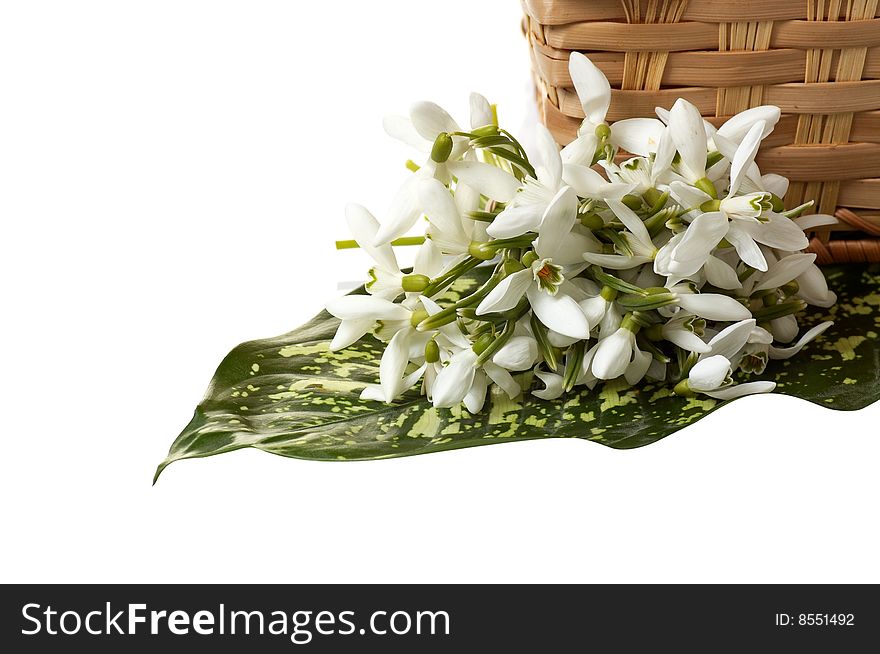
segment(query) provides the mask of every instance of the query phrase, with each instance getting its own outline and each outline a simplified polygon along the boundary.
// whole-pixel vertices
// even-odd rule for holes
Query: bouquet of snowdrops
[[[363,293],[329,301],[327,311],[342,320],[330,349],[343,349],[370,332],[386,344],[380,365],[380,383],[364,389],[361,399],[391,402],[417,384],[437,408],[463,404],[473,414],[481,410],[491,383],[512,397],[528,392],[549,400],[622,377],[633,386],[646,379],[668,383],[680,395],[704,394],[721,400],[774,390],[773,381],[749,380],[763,372],[768,360],[789,358],[832,324],[825,321],[802,334],[796,317],[809,304],[827,308],[837,300],[806,248],[805,230],[835,222],[831,216],[805,213],[810,204],[785,211],[786,178],[759,172],[754,156],[781,116],[778,107],[755,107],[733,117],[717,129],[703,120],[696,107],[682,99],[653,117],[604,122],[611,95],[608,80],[585,56],[575,53],[568,66],[586,117],[574,141],[560,150],[549,132],[539,124],[531,157],[515,137],[497,124],[494,108],[481,95],[471,95],[470,129],[463,129],[439,106],[425,102],[413,106],[409,117],[389,117],[384,124],[389,134],[431,154],[399,190],[381,224],[364,206],[349,205],[345,214],[354,239],[375,261]],[[492,267],[488,280],[452,301],[444,301],[444,292],[477,266]],[[401,271],[392,246],[400,242],[421,242],[412,271]],[[423,216],[425,237],[402,239]],[[620,161],[621,150],[633,156]]]

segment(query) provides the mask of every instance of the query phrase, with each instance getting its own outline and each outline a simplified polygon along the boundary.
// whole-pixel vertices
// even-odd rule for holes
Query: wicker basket
[[[524,30],[529,38],[541,116],[561,144],[571,141],[584,115],[567,71],[570,51],[584,52],[608,76],[613,89],[608,121],[654,114],[654,106],[668,107],[680,96],[695,104],[708,120],[718,125],[730,115],[759,104],[776,104],[784,115],[758,155],[759,166],[790,178],[792,184],[785,200],[792,207],[812,198],[820,212],[835,214],[840,224],[814,234],[810,244],[820,263],[880,261],[880,22],[877,0],[563,0],[522,0],[525,13]]]

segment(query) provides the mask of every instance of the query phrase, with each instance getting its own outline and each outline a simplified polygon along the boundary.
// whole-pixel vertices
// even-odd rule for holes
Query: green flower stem
[[[391,241],[391,246],[409,246],[420,245],[425,242],[425,236],[411,236],[409,237],[402,237]],[[337,250],[350,249],[357,249],[361,246],[354,240],[336,240],[335,245]]]
[[[586,341],[580,340],[570,346],[566,352],[565,361],[565,368],[563,378],[563,387],[566,392],[570,392],[575,385],[580,374],[581,369],[586,349]]]
[[[598,283],[611,288],[622,293],[635,294],[646,294],[645,290],[633,284],[624,281],[604,271],[601,267],[595,265],[590,267],[589,271],[593,277]]]
[[[655,189],[648,189],[643,196],[646,201],[650,202],[650,208],[648,212],[648,216],[653,216],[659,212],[664,208],[669,197],[669,192],[667,191],[661,194]]]
[[[512,319],[507,322],[502,332],[495,337],[481,352],[478,352],[478,357],[476,363],[477,366],[481,366],[491,359],[499,349],[505,345],[513,335],[517,319]]]
[[[795,218],[801,215],[803,212],[814,204],[812,200],[808,202],[793,208],[787,211],[783,211],[782,215],[788,218]]]
[[[550,370],[555,372],[558,365],[556,349],[549,341],[547,329],[540,321],[534,313],[533,313],[530,319],[530,325],[534,336],[537,342],[539,350],[543,357],[545,362]]]
[[[633,256],[633,253],[629,245],[619,233],[612,229],[608,228],[600,230],[600,231],[597,233],[613,243],[619,252],[627,256]]]
[[[641,349],[649,352],[655,360],[664,364],[669,364],[672,360],[651,340],[662,340],[660,339],[652,339],[649,333],[661,325],[652,325],[641,331],[637,336],[637,343]]]
[[[654,289],[646,289],[645,292],[637,294],[625,294],[618,297],[617,302],[624,308],[631,311],[646,311],[655,309],[677,303],[678,299],[675,294],[664,289],[661,291]]]
[[[497,212],[479,211],[472,211],[467,214],[469,218],[476,221],[485,222],[492,222],[496,218],[498,214]]]
[[[765,322],[786,316],[798,313],[806,309],[807,305],[806,302],[800,299],[788,300],[774,305],[764,307],[752,312],[755,319],[759,322]]]
[[[429,297],[438,293],[460,276],[478,266],[483,261],[473,257],[469,257],[464,260],[442,275],[432,280],[425,288],[422,294]]]

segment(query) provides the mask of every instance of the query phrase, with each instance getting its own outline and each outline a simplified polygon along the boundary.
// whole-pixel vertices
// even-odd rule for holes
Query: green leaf
[[[317,460],[361,460],[403,456],[496,443],[558,437],[581,438],[617,448],[632,448],[650,444],[698,420],[724,403],[709,398],[677,398],[669,385],[647,384],[630,389],[622,380],[553,401],[543,401],[529,394],[512,401],[495,389],[480,414],[472,415],[462,408],[435,409],[414,389],[392,405],[358,399],[363,386],[378,381],[378,363],[383,345],[370,335],[345,351],[330,353],[327,346],[339,322],[324,311],[302,327],[283,336],[240,344],[223,360],[193,418],[173,444],[166,460],[159,465],[156,478],[170,462],[252,447],[283,456]],[[778,391],[836,409],[853,410],[869,405],[880,397],[880,266],[825,268],[830,285],[839,295],[839,303],[827,311],[811,309],[802,321],[803,328],[831,318],[836,324],[791,360],[772,362],[759,378],[777,380]],[[455,282],[446,295],[450,301],[472,292],[489,274],[481,267]]]

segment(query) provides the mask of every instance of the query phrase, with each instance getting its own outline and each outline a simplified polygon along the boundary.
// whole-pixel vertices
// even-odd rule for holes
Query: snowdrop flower
[[[771,392],[776,386],[775,382],[769,381],[758,381],[734,385],[730,361],[722,355],[714,355],[699,361],[690,371],[688,378],[677,387],[677,392],[684,394],[688,391],[707,395],[716,399],[725,400],[731,400],[745,395]]]
[[[623,321],[620,327],[612,334],[600,340],[592,357],[591,372],[599,380],[611,380],[623,375],[629,384],[635,384],[644,377],[650,365],[651,355],[641,351],[636,344],[636,334],[639,328],[638,322],[629,315]]]
[[[618,200],[607,199],[607,205],[629,231],[621,233],[623,243],[622,247],[616,244],[615,249],[626,249],[619,254],[605,254],[589,252],[584,253],[583,257],[587,262],[615,270],[628,269],[652,261],[657,254],[657,250],[647,229],[641,219],[628,207]]]
[[[490,378],[510,396],[514,397],[522,391],[508,372],[493,364],[484,365],[482,369],[477,367],[478,354],[471,348],[461,350],[452,356],[448,365],[441,370],[434,381],[432,402],[436,408],[450,408],[462,403],[472,413],[478,413],[484,404]]]
[[[325,305],[328,312],[342,321],[329,347],[330,351],[337,351],[351,345],[370,331],[378,320],[408,320],[411,315],[411,311],[402,305],[394,303],[381,297],[365,295],[349,295],[332,299]]]
[[[346,218],[349,230],[358,244],[377,264],[368,271],[369,281],[364,285],[368,293],[392,300],[404,292],[419,292],[424,289],[431,278],[439,273],[443,265],[440,254],[431,242],[427,241],[421,247],[411,273],[405,273],[401,271],[392,247],[388,244],[374,246],[373,241],[380,224],[365,207],[355,204],[348,204],[346,208]]]
[[[498,366],[510,371],[521,371],[531,369],[539,359],[538,346],[536,340],[530,336],[514,336],[493,355],[492,362]]]
[[[395,197],[388,212],[388,219],[379,229],[374,239],[375,246],[386,243],[406,233],[415,223],[421,213],[418,198],[418,184],[424,179],[432,177],[447,185],[452,177],[457,178],[459,184],[466,185],[487,196],[502,202],[509,201],[520,186],[518,180],[504,169],[474,159],[468,137],[454,135],[462,130],[446,111],[434,103],[420,102],[412,106],[409,120],[401,117],[387,117],[384,122],[387,133],[422,150],[430,150],[430,156],[422,167],[402,185]],[[475,100],[472,96],[472,122],[477,123],[485,121],[488,103],[481,97]]]
[[[693,314],[684,311],[680,311],[661,326],[661,335],[666,340],[689,352],[698,353],[705,353],[710,351],[710,346],[700,338],[704,332],[706,321]]]
[[[559,191],[545,212],[539,228],[533,259],[528,267],[505,277],[480,303],[476,310],[477,315],[507,311],[514,308],[523,296],[527,297],[532,309],[544,325],[561,334],[575,338],[588,338],[590,330],[586,317],[577,302],[562,289],[564,279],[562,268],[552,262],[554,256],[570,233],[576,217],[576,197],[570,188],[566,187]]]
[[[557,144],[547,128],[540,124],[536,128],[535,144],[538,161],[535,167],[537,178],[527,177],[513,199],[495,219],[487,229],[488,235],[497,238],[508,238],[521,235],[527,232],[536,231],[547,208],[564,185],[562,177],[563,165]]]

